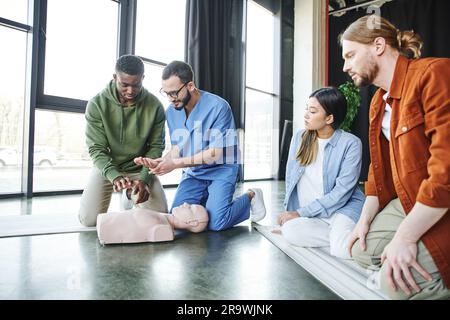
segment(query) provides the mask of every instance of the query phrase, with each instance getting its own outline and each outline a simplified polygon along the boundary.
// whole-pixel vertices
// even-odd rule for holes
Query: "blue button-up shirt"
[[[323,165],[323,180],[324,196],[307,205],[300,203],[297,193],[297,185],[305,170],[305,167],[300,165],[296,159],[296,155],[299,148],[304,130],[300,130],[292,139],[289,152],[286,173],[286,195],[284,205],[286,210],[291,211],[298,211],[302,217],[308,217],[327,218],[337,212],[345,215],[349,217],[356,223],[359,219],[365,198],[364,195],[357,185],[360,174],[362,153],[362,145],[360,139],[349,133],[337,129],[330,140],[325,147]]]

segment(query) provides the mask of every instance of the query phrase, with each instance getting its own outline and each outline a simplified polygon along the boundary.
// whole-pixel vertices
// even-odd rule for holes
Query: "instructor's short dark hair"
[[[144,73],[144,64],[142,60],[138,56],[127,54],[129,55],[123,55],[117,60],[115,68],[116,73],[120,72],[123,73],[130,75],[137,75],[142,76]]]
[[[162,79],[165,80],[169,79],[172,76],[176,76],[180,78],[181,82],[186,83],[190,82],[194,80],[194,73],[191,66],[188,64],[184,62],[180,61],[173,61],[167,65],[164,69],[162,75]]]

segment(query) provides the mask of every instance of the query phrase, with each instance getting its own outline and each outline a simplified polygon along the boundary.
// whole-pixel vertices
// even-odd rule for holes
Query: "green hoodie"
[[[140,179],[148,184],[153,176],[147,168],[136,165],[132,160],[136,157],[142,156],[152,158],[160,158],[165,147],[165,116],[162,104],[156,97],[143,88],[131,106],[123,107],[119,101],[114,80],[112,80],[105,89],[88,102],[85,115],[86,121],[86,141],[90,155],[95,165],[101,172],[104,177],[111,181],[121,176],[121,172],[130,173],[141,172]]]

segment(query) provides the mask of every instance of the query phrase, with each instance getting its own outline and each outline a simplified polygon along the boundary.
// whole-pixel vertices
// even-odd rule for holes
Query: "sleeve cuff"
[[[364,186],[365,195],[368,196],[377,196],[377,194],[375,186],[373,182],[369,181],[367,181]]]
[[[150,185],[153,180],[155,176],[150,172],[149,172],[148,168],[144,167],[141,169],[140,176],[140,180],[144,182],[148,185]]]
[[[300,214],[301,211],[301,216],[304,217],[308,217],[310,218],[315,217],[319,215],[323,212],[327,212],[325,208],[322,206],[318,200],[316,200],[309,205],[301,208],[297,210]]]
[[[429,180],[425,180],[421,183],[416,200],[417,201],[428,206],[436,208],[450,208],[450,188],[448,185],[444,185],[431,182]]]
[[[109,171],[105,174],[107,179],[112,183],[117,177],[121,176],[120,172],[117,172],[119,171],[113,169]]]

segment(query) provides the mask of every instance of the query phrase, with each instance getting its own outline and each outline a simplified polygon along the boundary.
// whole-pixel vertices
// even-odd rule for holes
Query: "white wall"
[[[295,20],[294,43],[294,94],[293,127],[294,133],[299,129],[304,127],[303,118],[304,111],[308,97],[314,90],[325,85],[325,57],[326,25],[326,0],[295,0]]]

